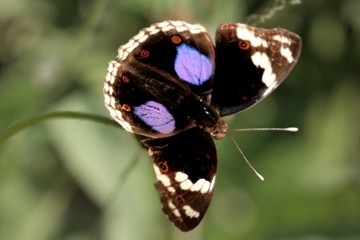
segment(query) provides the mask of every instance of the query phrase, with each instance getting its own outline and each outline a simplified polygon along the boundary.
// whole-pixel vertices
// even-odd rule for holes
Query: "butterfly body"
[[[301,43],[299,36],[282,29],[260,29],[237,23],[226,23],[219,26],[216,35],[216,49],[205,27],[180,21],[164,21],[143,29],[126,44],[119,48],[117,59],[110,62],[104,85],[105,105],[114,119],[127,131],[145,136],[143,143],[148,149],[156,176],[155,186],[160,196],[164,211],[171,221],[182,231],[189,231],[198,225],[203,217],[210,203],[214,188],[217,170],[217,155],[213,139],[220,139],[226,135],[228,127],[221,117],[241,111],[248,108],[263,99],[279,85],[294,65],[300,53]]]

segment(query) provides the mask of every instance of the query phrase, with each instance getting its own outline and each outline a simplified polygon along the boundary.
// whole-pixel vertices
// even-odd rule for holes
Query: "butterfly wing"
[[[215,183],[217,167],[217,158],[215,145],[209,133],[198,127],[195,127],[170,137],[144,140],[143,142],[149,149],[149,155],[152,160],[157,179],[155,186],[160,196],[160,199],[163,206],[163,210],[170,220],[182,231],[188,231],[194,228],[199,224],[205,213],[210,203],[213,193],[213,188]]]
[[[171,135],[192,127],[199,122],[209,123],[209,117],[211,126],[217,121],[218,116],[208,116],[214,114],[208,107],[210,93],[214,71],[214,56],[215,52],[213,44],[206,30],[200,25],[193,25],[179,21],[164,21],[143,29],[126,44],[119,48],[116,61],[110,62],[104,85],[105,104],[113,118],[118,122],[128,131],[151,137],[162,137]]]
[[[125,65],[130,65],[139,68],[139,72],[147,74],[154,71],[163,74],[168,80],[177,82],[184,87],[185,84],[196,94],[200,96],[210,91],[212,86],[212,80],[214,72],[215,50],[211,39],[207,31],[203,26],[196,24],[191,24],[181,21],[164,21],[143,29],[126,44],[120,47],[118,51],[117,61]]]
[[[212,99],[212,104],[220,110],[220,115],[223,116],[238,112],[247,109],[263,99],[279,86],[294,66],[298,59],[301,49],[301,40],[299,36],[286,30],[279,28],[269,29],[257,28],[238,23],[224,23],[219,26],[216,33],[216,71],[214,81]]]

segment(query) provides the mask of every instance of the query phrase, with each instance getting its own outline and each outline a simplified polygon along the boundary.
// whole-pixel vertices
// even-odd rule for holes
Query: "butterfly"
[[[162,21],[142,30],[124,45],[119,47],[116,60],[110,61],[104,83],[105,105],[113,119],[119,123],[126,131],[143,136],[142,142],[148,151],[156,176],[155,187],[159,194],[163,210],[173,224],[183,231],[190,231],[199,224],[207,210],[213,195],[217,172],[217,154],[213,139],[219,140],[227,134],[228,126],[222,117],[245,110],[262,100],[280,85],[298,60],[301,49],[301,37],[282,28],[267,29],[257,28],[244,24],[228,22],[220,25],[216,31],[215,47],[205,27],[197,24],[191,24],[181,21]]]

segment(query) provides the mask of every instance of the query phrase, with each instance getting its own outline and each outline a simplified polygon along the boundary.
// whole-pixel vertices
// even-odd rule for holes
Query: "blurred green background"
[[[242,149],[253,164],[265,177],[265,182],[260,182],[247,165],[228,137],[217,143],[219,166],[218,180],[212,203],[201,225],[190,233],[182,233],[172,226],[162,212],[158,196],[153,186],[155,176],[146,152],[131,134],[115,128],[81,120],[64,120],[48,121],[25,130],[0,144],[0,239],[23,240],[133,239],[169,239],[174,240],[187,239],[304,240],[360,239],[360,112],[359,108],[360,98],[360,0],[330,0],[305,1],[300,5],[288,6],[260,26],[271,27],[281,26],[297,33],[303,38],[303,51],[299,62],[284,84],[267,99],[248,111],[225,119],[232,128],[298,126],[299,133],[261,132],[234,133]],[[98,0],[0,0],[0,131],[17,121],[43,113],[61,110],[88,112],[109,116],[103,104],[102,88],[108,62],[116,57],[118,46],[124,44],[142,28],[167,19],[179,19],[204,25],[213,37],[217,24],[228,21],[244,22],[251,14],[263,12],[273,1],[207,0],[192,1]],[[115,201],[108,201],[112,193],[118,196]],[[97,227],[93,227],[97,219],[101,219]]]

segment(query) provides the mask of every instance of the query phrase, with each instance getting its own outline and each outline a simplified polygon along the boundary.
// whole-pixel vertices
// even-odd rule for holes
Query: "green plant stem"
[[[279,11],[283,9],[288,5],[296,5],[301,4],[301,0],[274,0],[271,6],[262,11],[262,13],[258,14],[251,14],[248,18],[246,22],[250,25],[256,25],[265,23],[267,21],[273,17]]]
[[[50,120],[63,119],[78,119],[90,121],[107,125],[114,127],[119,128],[119,125],[111,119],[95,114],[84,113],[80,112],[64,111],[55,112],[47,113],[39,115],[20,121],[9,127],[0,133],[0,143],[6,140],[19,132],[24,129],[32,126],[44,121]]]

